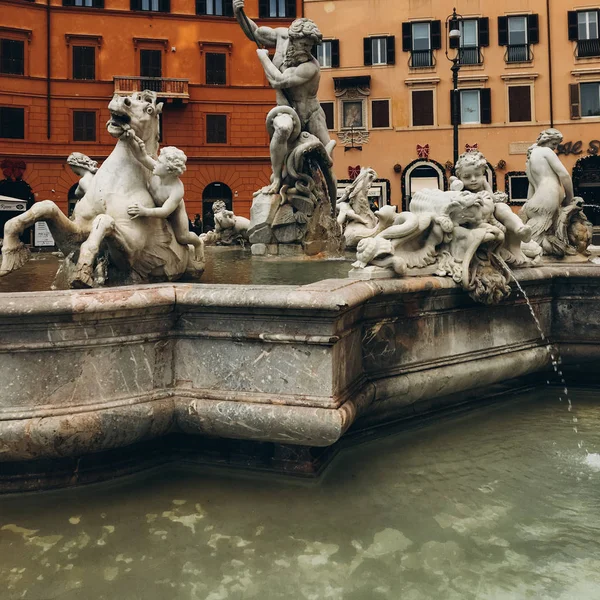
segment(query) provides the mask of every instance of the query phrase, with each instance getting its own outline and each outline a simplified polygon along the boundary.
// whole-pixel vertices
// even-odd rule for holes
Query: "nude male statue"
[[[272,62],[267,49],[257,49],[257,53],[269,82],[276,92],[278,106],[288,106],[295,110],[301,123],[301,129],[314,135],[322,142],[330,156],[336,142],[331,140],[328,133],[325,115],[318,100],[317,95],[320,79],[320,67],[318,61],[312,56],[311,51],[314,45],[322,42],[322,35],[315,23],[307,18],[296,19],[288,29],[282,28],[259,27],[252,21],[246,18],[241,11],[244,7],[244,0],[233,0],[234,14],[247,37],[267,47],[275,47],[275,52]],[[273,132],[270,145],[270,151],[273,170],[272,184],[264,192],[269,193],[276,193],[280,191],[282,178],[283,165],[288,149],[288,142],[294,131],[294,122],[291,116],[283,112],[274,117],[272,124]]]

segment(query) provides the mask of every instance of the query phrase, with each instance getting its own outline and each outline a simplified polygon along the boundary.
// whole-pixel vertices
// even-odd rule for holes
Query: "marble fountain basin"
[[[167,460],[173,449],[204,453],[206,460],[311,473],[322,467],[326,453],[348,432],[435,413],[548,379],[550,357],[522,296],[515,288],[509,300],[495,306],[477,305],[449,279],[431,276],[361,282],[338,278],[293,285],[171,283],[99,289],[0,293],[0,490],[33,489],[93,480],[135,469],[151,457]],[[594,383],[600,349],[600,267],[589,263],[551,264],[516,272],[547,335],[560,351],[564,372],[576,383]]]

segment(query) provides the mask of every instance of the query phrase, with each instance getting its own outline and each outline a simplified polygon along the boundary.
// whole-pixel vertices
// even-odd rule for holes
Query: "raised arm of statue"
[[[272,28],[263,26],[259,27],[242,12],[244,8],[245,0],[233,0],[233,6],[234,14],[244,33],[251,41],[257,42],[265,46],[275,47],[277,42],[277,30]]]
[[[257,49],[257,53],[270,85],[275,89],[285,89],[298,87],[308,82],[318,74],[318,68],[313,62],[306,62],[294,67],[288,67],[283,73],[279,71],[271,61],[267,50],[263,49]]]
[[[132,133],[126,137],[127,141],[128,141],[133,154],[140,163],[150,170],[154,169],[156,162],[152,157],[148,155],[145,144],[141,138]]]

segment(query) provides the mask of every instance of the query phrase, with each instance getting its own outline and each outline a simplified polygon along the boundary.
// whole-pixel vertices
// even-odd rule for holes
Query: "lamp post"
[[[460,119],[459,106],[458,76],[460,68],[460,41],[461,37],[460,22],[462,19],[462,15],[457,14],[456,9],[453,7],[453,13],[446,18],[446,28],[448,37],[448,41],[445,52],[447,58],[452,64],[451,68],[453,85],[452,100],[452,107],[451,107],[453,127],[453,160],[455,166],[459,156],[459,133],[458,128]],[[452,59],[449,53],[449,48],[456,48],[456,54]]]

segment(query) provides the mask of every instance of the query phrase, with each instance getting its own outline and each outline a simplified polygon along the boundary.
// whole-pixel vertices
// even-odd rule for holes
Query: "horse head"
[[[155,92],[147,90],[126,96],[115,94],[109,104],[110,119],[107,123],[107,130],[114,138],[119,138],[130,129],[146,143],[146,149],[149,154],[155,155],[158,149],[159,131],[159,116],[162,111],[163,103],[156,103],[157,97]]]

